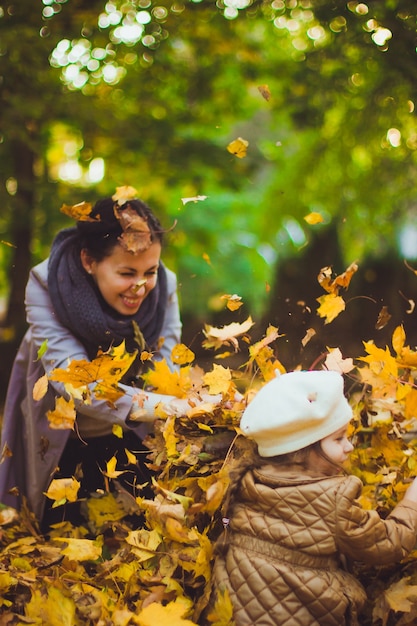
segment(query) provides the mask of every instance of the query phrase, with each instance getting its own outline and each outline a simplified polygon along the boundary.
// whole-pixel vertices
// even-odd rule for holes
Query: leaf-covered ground
[[[103,470],[110,489],[82,502],[86,524],[75,527],[68,522],[57,523],[45,538],[28,510],[19,513],[7,508],[0,509],[0,625],[47,624],[51,626],[131,626],[199,626],[209,591],[214,542],[223,533],[222,510],[231,470],[245,452],[245,439],[238,433],[241,412],[258,388],[285,368],[279,359],[280,334],[277,328],[268,327],[262,340],[252,344],[249,333],[254,322],[250,319],[219,328],[204,327],[204,346],[213,356],[213,364],[207,372],[194,363],[194,355],[184,344],[175,347],[173,357],[180,369],[172,374],[164,362],[156,363],[145,382],[157,391],[188,399],[189,409],[182,415],[165,414],[161,407],[154,434],[145,441],[149,449],[146,461],[153,472],[152,497],[128,495],[117,481],[124,467],[114,457]],[[376,509],[385,517],[401,498],[417,468],[415,418],[417,414],[417,390],[414,380],[417,368],[417,352],[408,347],[403,327],[397,326],[390,346],[379,347],[366,341],[363,354],[354,359],[343,356],[338,348],[331,348],[321,361],[321,366],[344,373],[354,414],[351,433],[356,445],[348,469],[362,479],[364,486],[361,498],[363,506]],[[388,568],[368,568],[358,563],[355,571],[367,589],[370,601],[362,626],[385,626],[417,623],[417,550],[404,562]],[[106,397],[111,405],[119,395],[118,381],[129,366],[131,357],[120,346],[89,363],[72,362],[67,370],[56,370],[51,376],[88,401],[87,390]],[[324,270],[318,278],[330,298],[321,297],[317,313],[329,323],[345,308],[340,289],[346,289],[356,268],[349,267],[346,273],[334,278]],[[77,499],[78,481],[70,477],[53,481],[47,495],[59,511]],[[64,405],[60,403],[49,416],[51,428],[74,428],[75,411],[73,400]],[[209,614],[212,626],[233,626],[230,604],[225,596]],[[236,371],[215,362],[245,346],[248,356],[245,364]],[[47,378],[36,384],[33,395],[40,398],[47,388]],[[202,392],[208,400],[198,405],[195,398]],[[235,309],[237,297],[225,298]],[[114,436],[124,437],[120,429],[114,428]],[[131,452],[126,449],[127,461],[132,462]]]

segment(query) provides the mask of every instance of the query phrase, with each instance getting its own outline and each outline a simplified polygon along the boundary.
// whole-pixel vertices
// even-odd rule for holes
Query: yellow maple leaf
[[[100,536],[93,540],[64,537],[55,537],[53,541],[64,542],[68,544],[62,551],[63,554],[73,561],[86,561],[90,560],[95,561],[102,557],[103,537]]]
[[[329,370],[336,371],[342,374],[350,372],[354,367],[353,358],[343,358],[340,348],[327,348],[329,352],[326,358],[325,363],[325,367]]]
[[[141,376],[146,384],[150,386],[158,393],[166,395],[172,395],[179,398],[185,398],[192,386],[192,382],[190,378],[190,366],[180,367],[180,371],[171,371],[165,359],[155,362],[153,370],[150,370]]]
[[[55,401],[55,409],[48,411],[46,415],[49,423],[50,428],[58,430],[63,429],[74,429],[76,414],[74,399],[72,397],[68,400],[61,396],[58,396]]]
[[[96,221],[96,219],[89,217],[92,209],[92,204],[84,201],[74,205],[68,205],[64,204],[60,209],[62,213],[76,220],[81,221]]]
[[[93,386],[94,392],[97,398],[103,399],[112,404],[124,393],[118,386],[118,383],[131,366],[136,356],[136,352],[132,353],[127,353],[125,349],[125,343],[124,341],[118,346],[110,348],[107,352],[99,354],[97,357],[90,361],[84,359],[71,361],[66,369],[58,368],[52,370],[49,375],[49,379],[55,381],[63,383],[69,393],[71,394],[72,388],[81,389],[87,400],[91,394],[90,386]]]
[[[174,601],[169,603],[165,606],[159,603],[151,603],[142,610],[136,618],[137,624],[141,626],[197,626],[199,625],[185,618],[185,617],[190,610],[190,603],[184,598],[178,598]]]
[[[316,299],[320,305],[318,309],[317,308],[317,313],[320,317],[325,318],[325,324],[331,323],[341,312],[345,310],[345,302],[341,296],[336,295],[333,293],[329,293]]]
[[[180,343],[180,344],[175,345],[171,352],[171,357],[174,364],[181,365],[185,365],[193,362],[195,358],[195,354],[184,344]]]
[[[232,382],[232,377],[230,369],[216,364],[214,364],[212,371],[205,374],[203,378],[204,384],[208,386],[209,390],[209,393],[214,395],[222,393],[226,394],[229,390]]]
[[[67,502],[76,502],[78,493],[80,486],[80,482],[73,477],[68,478],[53,479],[50,484],[47,491],[45,494],[49,499],[54,500],[54,506],[58,506]]]
[[[310,225],[314,225],[320,223],[322,223],[324,220],[323,216],[320,213],[316,212],[312,212],[310,213],[304,217],[304,220]]]
[[[205,325],[203,332],[206,338],[202,345],[206,348],[212,348],[217,349],[224,345],[232,345],[236,352],[239,347],[237,337],[244,335],[254,324],[250,315],[244,322],[240,324],[235,322],[225,326],[218,328],[209,325]]]
[[[383,378],[387,378],[392,377],[396,379],[398,378],[398,365],[395,358],[391,354],[388,348],[383,349],[378,347],[372,342],[364,342],[365,351],[369,354],[364,357],[358,357],[358,360],[368,363],[371,370],[373,372],[377,375]]]

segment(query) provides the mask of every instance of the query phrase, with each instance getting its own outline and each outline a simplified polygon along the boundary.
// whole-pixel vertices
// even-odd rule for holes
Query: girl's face
[[[161,253],[161,242],[154,242],[146,251],[136,254],[128,253],[120,244],[115,246],[110,255],[99,261],[92,259],[84,248],[81,252],[81,261],[85,270],[92,275],[102,296],[108,305],[122,315],[133,315],[138,311],[142,303],[152,289],[156,286],[157,276]]]
[[[345,462],[348,458],[350,453],[353,449],[353,445],[347,437],[347,425],[334,433],[321,440],[321,448],[325,456],[334,463],[339,465]]]

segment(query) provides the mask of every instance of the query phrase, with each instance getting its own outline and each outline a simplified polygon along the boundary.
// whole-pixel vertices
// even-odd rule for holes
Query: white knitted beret
[[[297,371],[279,375],[259,390],[242,415],[240,427],[245,436],[255,440],[260,456],[269,457],[299,450],[326,437],[348,424],[352,416],[352,410],[344,394],[344,385],[342,375],[336,372],[324,370],[320,371]]]

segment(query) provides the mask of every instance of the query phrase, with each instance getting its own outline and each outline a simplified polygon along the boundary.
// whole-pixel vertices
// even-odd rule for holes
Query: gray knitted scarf
[[[68,228],[59,232],[53,242],[48,267],[48,288],[53,307],[59,320],[81,341],[91,359],[96,356],[99,349],[106,351],[112,345],[118,345],[125,339],[126,349],[131,352],[139,348],[135,335],[134,321],[143,335],[147,351],[155,349],[162,329],[167,303],[167,277],[165,268],[161,262],[159,267],[157,285],[148,295],[137,312],[131,316],[122,316],[109,306],[102,297],[92,277],[86,273],[81,263],[79,246],[76,228]],[[140,363],[139,354],[136,366]]]

